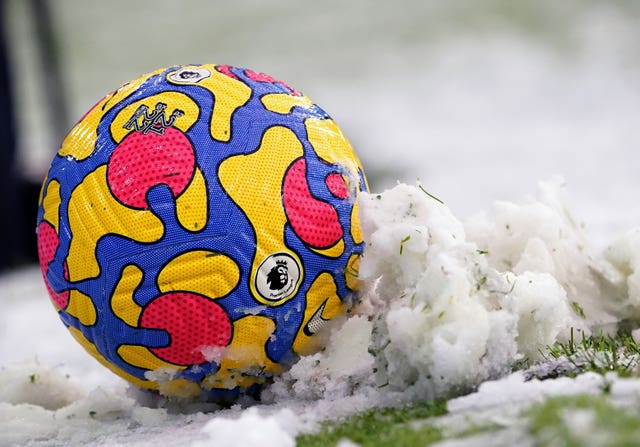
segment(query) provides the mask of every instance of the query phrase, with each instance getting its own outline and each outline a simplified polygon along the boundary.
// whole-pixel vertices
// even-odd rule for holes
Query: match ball
[[[263,73],[225,65],[189,65],[157,70],[125,84],[100,100],[73,128],[63,142],[44,181],[38,210],[37,235],[40,266],[52,303],[71,334],[98,361],[133,384],[173,397],[255,389],[290,366],[300,356],[315,352],[323,346],[319,333],[328,321],[344,313],[358,285],[357,269],[364,246],[358,218],[357,195],[368,188],[361,164],[344,135],[329,115],[294,88]]]

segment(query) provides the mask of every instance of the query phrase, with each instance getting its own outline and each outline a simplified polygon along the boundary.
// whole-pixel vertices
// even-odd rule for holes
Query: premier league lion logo
[[[286,261],[278,261],[276,266],[272,268],[267,277],[267,282],[271,290],[280,290],[286,286],[289,281],[288,278],[288,270],[287,266]]]
[[[70,131],[53,161],[41,193],[37,231],[40,264],[50,297],[61,319],[78,342],[105,366],[134,384],[169,395],[192,395],[242,390],[265,383],[301,356],[319,349],[317,333],[327,321],[343,312],[357,286],[357,266],[363,248],[356,198],[367,186],[361,165],[345,137],[331,118],[308,98],[286,84],[261,73],[229,66],[195,65],[161,69],[121,86],[98,102]]]

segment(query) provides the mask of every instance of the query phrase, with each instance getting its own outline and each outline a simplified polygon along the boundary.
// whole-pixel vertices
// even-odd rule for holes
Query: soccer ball
[[[313,353],[321,347],[319,332],[327,321],[343,313],[358,286],[357,268],[364,246],[358,220],[357,194],[367,188],[362,166],[335,122],[307,97],[284,83],[260,72],[223,65],[188,65],[158,70],[125,84],[99,101],[71,130],[55,157],[42,187],[37,226],[40,265],[53,305],[75,339],[102,364],[136,385],[173,397],[253,389],[290,366],[299,356]]]

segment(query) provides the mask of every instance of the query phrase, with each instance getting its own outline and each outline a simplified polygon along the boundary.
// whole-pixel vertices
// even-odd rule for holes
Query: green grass
[[[615,406],[608,402],[606,396],[579,395],[571,397],[556,397],[550,398],[543,403],[532,407],[528,413],[530,420],[530,432],[536,441],[535,445],[553,447],[557,446],[568,447],[579,447],[590,446],[613,447],[638,446],[640,441],[640,417],[634,413]]]
[[[364,447],[404,447],[425,446],[442,439],[443,435],[438,429],[425,422],[416,425],[410,423],[431,417],[446,414],[446,405],[444,401],[428,401],[401,408],[391,409],[373,409],[361,414],[355,415],[341,422],[326,422],[319,433],[300,435],[297,439],[297,447],[334,447],[341,439],[348,439]]]
[[[579,340],[574,339],[574,332],[572,329],[570,340],[566,343],[558,343],[547,347],[548,357],[556,360],[565,359],[573,366],[573,370],[562,375],[574,376],[580,373],[589,371],[604,374],[608,372],[617,372],[620,376],[625,377],[637,375],[638,364],[640,360],[640,346],[629,334],[621,333],[614,336],[601,334],[597,336],[587,337],[583,334]]]

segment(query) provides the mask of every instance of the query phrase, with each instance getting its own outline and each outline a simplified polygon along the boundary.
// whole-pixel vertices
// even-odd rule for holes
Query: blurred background
[[[619,233],[640,223],[640,59],[640,0],[487,0],[307,1],[119,0],[92,2],[81,0],[0,0],[0,81],[0,248],[0,270],[35,261],[35,214],[39,186],[65,133],[96,101],[122,83],[160,67],[189,63],[219,63],[251,68],[283,80],[310,96],[338,122],[362,159],[373,191],[380,191],[400,181],[414,183],[418,177],[429,191],[443,200],[461,220],[490,206],[494,200],[517,200],[535,191],[537,182],[558,174],[565,178],[576,218],[584,223],[596,245],[602,245]]]

